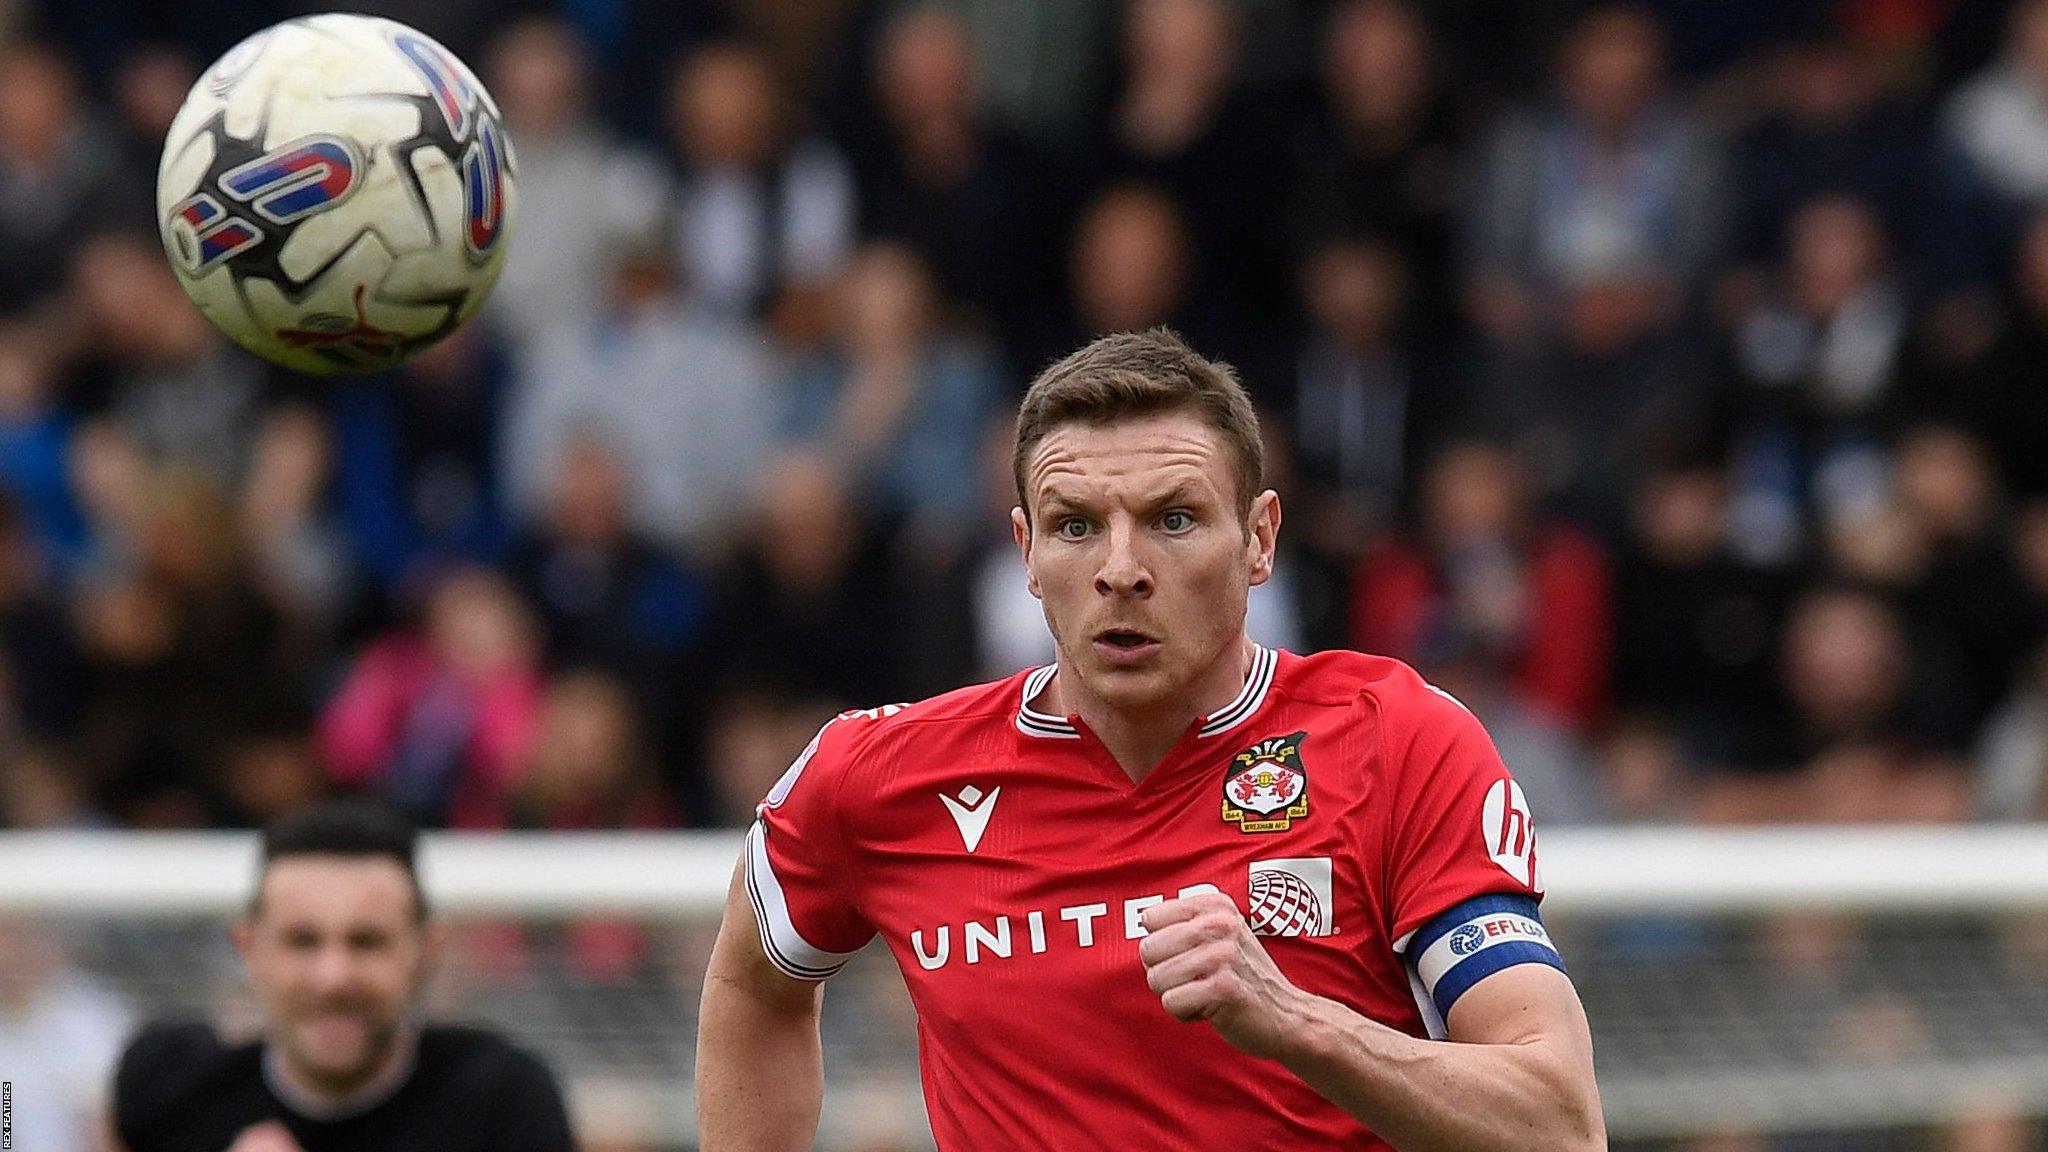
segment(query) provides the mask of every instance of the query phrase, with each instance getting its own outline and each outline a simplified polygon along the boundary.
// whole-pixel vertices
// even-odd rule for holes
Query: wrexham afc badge
[[[1223,786],[1222,818],[1248,833],[1286,831],[1294,820],[1309,815],[1308,780],[1299,751],[1307,733],[1299,731],[1287,736],[1264,739],[1234,756]]]

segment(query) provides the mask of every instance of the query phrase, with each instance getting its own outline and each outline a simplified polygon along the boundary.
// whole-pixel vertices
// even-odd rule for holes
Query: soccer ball
[[[386,370],[449,334],[481,307],[504,263],[515,198],[515,162],[496,105],[467,67],[433,40],[397,22],[366,16],[325,13],[287,21],[252,35],[221,57],[192,88],[169,131],[158,175],[157,208],[162,240],[184,289],[213,324],[243,347],[285,367],[322,375]]]

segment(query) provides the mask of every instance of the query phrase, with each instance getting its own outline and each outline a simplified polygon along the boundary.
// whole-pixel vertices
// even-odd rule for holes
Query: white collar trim
[[[1278,651],[1255,644],[1251,670],[1239,694],[1230,703],[1206,716],[1198,735],[1203,738],[1212,737],[1235,728],[1259,710],[1271,686],[1277,666]],[[1030,702],[1042,694],[1057,671],[1057,664],[1036,668],[1025,680],[1015,721],[1017,729],[1025,735],[1053,739],[1079,739],[1080,733],[1067,718],[1033,709]]]

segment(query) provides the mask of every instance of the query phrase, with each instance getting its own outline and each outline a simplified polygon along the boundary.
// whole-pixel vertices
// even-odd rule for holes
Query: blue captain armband
[[[1491,974],[1523,963],[1543,963],[1564,972],[1564,965],[1541,921],[1536,899],[1522,895],[1488,895],[1466,901],[1437,916],[1414,934],[1405,952],[1422,989],[1433,1002],[1440,1019],[1447,1019],[1453,1006],[1463,994]]]

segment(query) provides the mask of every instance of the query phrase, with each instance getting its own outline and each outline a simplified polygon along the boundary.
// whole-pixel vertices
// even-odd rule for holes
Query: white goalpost
[[[1617,1147],[1697,1134],[1936,1126],[1967,1115],[2048,1116],[2048,828],[1670,828],[1548,829],[1540,846],[1547,915],[1586,1001],[1600,1058],[1602,1089]],[[430,900],[456,940],[430,1005],[438,1012],[487,1020],[549,1058],[570,1086],[580,1125],[647,1147],[690,1148],[690,1057],[697,983],[740,845],[739,834],[510,834],[426,836],[421,865]],[[249,1022],[222,928],[246,903],[258,849],[252,834],[0,833],[0,914],[11,931],[50,941],[71,974],[118,995],[138,1016],[174,1012]],[[901,1133],[921,1141],[909,1012],[890,964],[872,948],[827,993],[828,1103],[825,1148]]]

